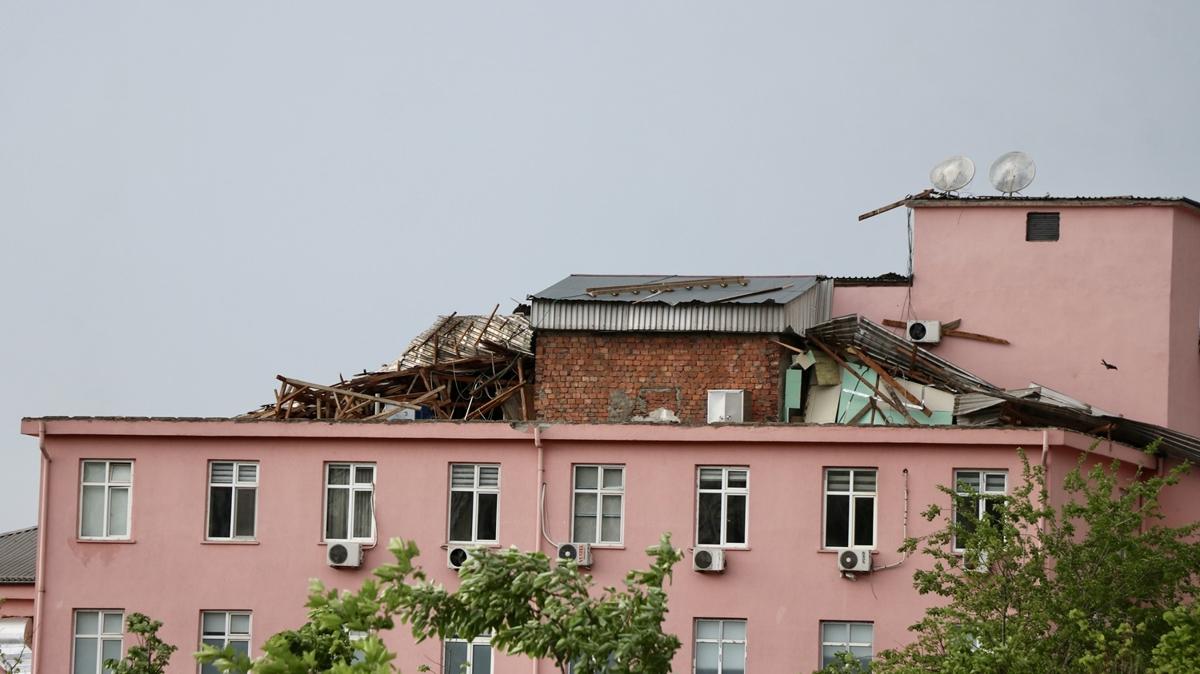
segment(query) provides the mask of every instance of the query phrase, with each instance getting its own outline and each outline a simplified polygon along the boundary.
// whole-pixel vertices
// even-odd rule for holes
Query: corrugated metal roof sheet
[[[10,584],[34,582],[36,570],[37,538],[37,526],[4,533],[0,533],[0,583]]]
[[[595,302],[647,303],[654,302],[673,306],[692,302],[714,304],[722,303],[743,304],[787,303],[799,297],[821,280],[820,276],[751,276],[729,277],[657,275],[616,276],[612,275],[571,275],[540,292],[528,296],[534,300],[561,300]],[[676,284],[692,281],[702,281],[715,278],[741,279],[746,282],[727,281],[725,285],[715,283],[660,290],[649,288],[636,291],[606,292],[588,293],[589,289],[639,285]]]

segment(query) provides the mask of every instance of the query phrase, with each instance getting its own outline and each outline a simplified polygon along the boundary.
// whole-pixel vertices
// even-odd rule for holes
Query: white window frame
[[[261,476],[261,467],[257,461],[219,461],[215,460],[208,463],[208,483],[207,498],[208,502],[205,523],[205,539],[218,541],[241,540],[251,541],[257,538],[258,487]],[[227,488],[231,490],[230,527],[230,535],[225,537],[211,535],[212,521],[212,493],[214,488]],[[238,535],[237,531],[238,507],[238,492],[250,489],[255,492],[252,533],[248,535]],[[213,481],[213,467],[219,464],[231,464],[233,468],[233,481],[229,483],[218,483]],[[254,467],[254,480],[241,480],[242,467]]]
[[[849,497],[848,529],[847,534],[848,547],[866,548],[872,550],[878,549],[879,540],[878,523],[879,510],[878,485],[879,473],[878,468],[860,467],[826,467],[822,474],[822,513],[821,548],[828,550],[841,548],[831,548],[826,546],[829,518],[828,495],[844,495]],[[855,528],[857,499],[869,497],[873,500],[872,513],[872,545],[862,545],[855,540]],[[850,471],[849,490],[829,490],[829,475],[831,471]],[[875,489],[871,491],[855,490],[855,474],[862,472],[869,472],[875,475]]]
[[[696,490],[694,540],[698,546],[740,549],[749,548],[750,515],[749,500],[749,466],[697,466],[695,477]],[[721,495],[721,506],[719,543],[699,543],[701,510],[700,505],[700,496],[705,493],[716,493]],[[727,539],[728,503],[730,495],[745,495],[745,510],[743,524],[745,541],[737,543],[729,543]],[[701,472],[707,470],[722,470],[722,485],[720,489],[708,488],[701,488]],[[746,487],[729,487],[729,472],[741,472],[745,474]]]
[[[124,654],[123,644],[124,616],[123,609],[76,609],[73,613],[73,633],[71,657],[71,674],[101,674],[110,670],[103,669],[104,656],[103,651],[104,642],[117,642],[120,646],[121,658]],[[96,641],[96,661],[94,671],[80,673],[75,670],[75,655],[79,639],[90,639]],[[79,634],[79,614],[96,614],[97,620],[97,632],[93,634]],[[104,628],[105,616],[117,615],[120,628],[119,632],[106,632]]]
[[[449,543],[458,544],[489,544],[498,543],[500,522],[500,488],[502,476],[500,463],[451,463],[448,472],[449,485],[447,507],[447,539]],[[469,540],[456,539],[452,538],[453,526],[453,494],[457,493],[472,493],[472,534]],[[479,537],[480,510],[479,505],[479,498],[481,494],[496,494],[496,516],[495,529],[496,537],[491,539],[483,539]],[[473,482],[471,487],[455,487],[453,483],[453,475],[455,466],[471,466],[473,470]],[[496,468],[496,486],[482,486],[480,476],[483,468]]]
[[[718,674],[724,674],[724,654],[725,644],[743,644],[743,656],[742,669],[744,673],[748,656],[748,620],[740,619],[696,618],[693,622],[693,646],[692,669],[693,673],[697,671],[698,664],[697,660],[698,646],[702,643],[712,643],[717,644],[718,650],[717,654]],[[698,633],[701,622],[714,622],[719,624],[719,635],[716,639],[708,638],[701,638]],[[725,627],[727,623],[742,623],[743,632],[746,636],[740,639],[726,638],[725,633]]]
[[[444,674],[460,674],[459,672],[447,673],[448,664],[447,659],[447,646],[452,643],[467,643],[467,661],[468,667],[465,674],[492,674],[495,662],[496,651],[491,646],[490,640],[491,634],[479,636],[470,641],[463,639],[454,638],[444,639],[442,645],[442,658],[441,669]],[[477,671],[474,667],[474,648],[479,645],[486,645],[490,651],[489,666],[486,671]]]
[[[134,472],[134,461],[130,459],[85,459],[80,462],[80,479],[78,521],[77,533],[80,540],[130,540],[132,529],[132,511]],[[85,494],[85,487],[104,487],[103,535],[97,536],[83,534]],[[126,533],[114,535],[109,532],[109,519],[113,489],[126,489],[128,494],[125,517]],[[99,482],[86,480],[87,464],[104,464],[104,480]],[[116,482],[111,479],[113,464],[127,464],[129,468],[129,482]]]
[[[572,468],[571,531],[571,542],[586,543],[595,547],[619,547],[624,545],[625,499],[625,483],[626,475],[625,466],[620,464],[574,464]],[[575,511],[576,497],[580,494],[590,494],[596,497],[595,527],[591,541],[581,541],[576,528],[576,515]],[[604,512],[603,500],[617,498],[620,503],[618,537],[616,541],[602,541]],[[580,468],[597,468],[597,488],[582,488],[578,486],[578,472]],[[609,471],[620,472],[620,487],[605,487],[604,475]]]
[[[361,462],[327,462],[324,466],[324,483],[322,513],[322,540],[326,542],[334,541],[338,542],[345,541],[371,543],[376,540],[376,516],[375,489],[379,471],[375,463]],[[328,516],[329,494],[332,489],[347,490],[347,494],[346,538],[328,538]],[[369,536],[354,536],[355,526],[355,494],[369,491],[371,495],[371,527]],[[347,467],[350,472],[349,483],[345,485],[331,485],[329,479],[332,467]],[[372,470],[370,483],[358,483],[356,480],[359,468]]]
[[[707,423],[711,424],[718,423],[744,423],[746,414],[746,393],[744,389],[709,389],[707,400]],[[734,405],[731,411],[731,401]]]
[[[837,652],[850,652],[851,647],[866,647],[871,649],[871,661],[875,656],[874,643],[874,623],[870,621],[833,621],[821,620],[819,626],[820,647],[818,651],[820,670],[827,666],[824,657],[824,650],[826,646],[842,646],[845,650]],[[825,629],[826,625],[840,625],[846,627],[848,640],[844,642],[838,641],[825,641]],[[855,642],[849,640],[853,632],[852,625],[867,625],[871,627],[871,642]]]
[[[977,498],[977,506],[976,517],[982,519],[985,513],[986,504],[990,497],[997,497],[1002,498],[1007,496],[1008,480],[1008,471],[1000,469],[956,469],[953,473],[955,497],[952,512],[953,522],[957,523],[959,499],[973,497]],[[964,473],[974,473],[979,475],[979,488],[974,495],[960,488],[961,481],[959,476]],[[990,490],[987,486],[987,480],[988,476],[1001,476],[1003,480],[1003,488],[999,491]],[[955,535],[951,543],[953,552],[964,552],[965,548],[960,546]]]
[[[205,639],[222,639],[222,648],[229,646],[231,642],[244,642],[246,646],[246,653],[252,656],[253,615],[251,610],[203,610],[200,615],[200,644],[203,645]],[[222,615],[224,620],[224,628],[222,634],[206,633],[204,625],[205,617],[209,615]],[[247,620],[247,632],[232,632],[232,620],[234,616],[245,616]],[[198,673],[203,674],[205,665],[198,665]]]

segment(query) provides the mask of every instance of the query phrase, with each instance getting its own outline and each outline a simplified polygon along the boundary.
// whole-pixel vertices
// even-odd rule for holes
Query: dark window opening
[[[1056,212],[1052,213],[1046,213],[1028,212],[1027,216],[1026,229],[1026,241],[1059,241],[1060,214]]]

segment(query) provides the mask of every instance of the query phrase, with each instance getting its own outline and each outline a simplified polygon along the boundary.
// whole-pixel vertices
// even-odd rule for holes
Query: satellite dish
[[[934,187],[943,192],[951,192],[959,190],[969,184],[974,177],[975,169],[974,161],[965,156],[959,155],[948,158],[936,165],[930,172],[930,180]]]
[[[1036,166],[1031,158],[1025,153],[1018,151],[1003,154],[992,164],[989,174],[990,181],[997,190],[1005,194],[1011,194],[1021,191],[1031,183],[1036,174]]]

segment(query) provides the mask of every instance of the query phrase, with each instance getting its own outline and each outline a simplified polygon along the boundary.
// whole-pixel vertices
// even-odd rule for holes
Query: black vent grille
[[[1026,235],[1026,241],[1059,241],[1060,213],[1056,212],[1027,212]]]

